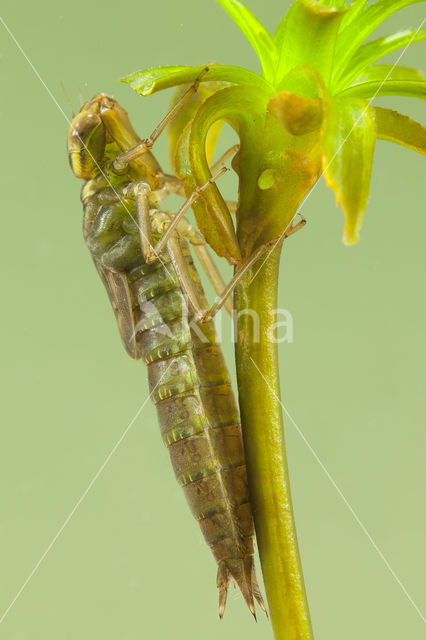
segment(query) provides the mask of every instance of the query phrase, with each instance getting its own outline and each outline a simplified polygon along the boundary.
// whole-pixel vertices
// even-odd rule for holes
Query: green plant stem
[[[298,548],[290,490],[284,438],[282,410],[280,400],[277,344],[275,339],[276,329],[277,287],[281,247],[277,247],[257,274],[264,257],[249,271],[240,284],[235,295],[237,315],[237,340],[236,353],[238,385],[249,481],[259,553],[270,614],[276,640],[312,640],[313,636]],[[257,337],[254,317],[259,319],[259,334]]]

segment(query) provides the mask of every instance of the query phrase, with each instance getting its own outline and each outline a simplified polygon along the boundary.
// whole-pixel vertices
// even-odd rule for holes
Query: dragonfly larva
[[[133,153],[144,145],[133,129],[125,111],[112,99],[100,94],[84,105],[72,122],[68,138],[68,150],[71,167],[76,176],[84,180],[81,197],[84,210],[84,237],[113,306],[124,346],[131,357],[144,360],[147,365],[151,397],[156,405],[162,437],[168,448],[176,476],[218,564],[219,616],[223,616],[229,582],[233,580],[237,583],[250,610],[255,613],[253,597],[265,609],[255,575],[253,552],[254,530],[249,497],[240,420],[225,363],[211,322],[194,322],[194,311],[185,293],[192,292],[206,305],[201,283],[193,262],[186,237],[200,249],[204,241],[182,217],[173,228],[171,214],[159,209],[162,197],[168,193],[181,190],[182,186],[177,179],[164,174],[149,148]],[[161,250],[153,261],[147,259],[152,239]],[[157,243],[168,228],[168,242]],[[182,291],[186,282],[190,289]]]

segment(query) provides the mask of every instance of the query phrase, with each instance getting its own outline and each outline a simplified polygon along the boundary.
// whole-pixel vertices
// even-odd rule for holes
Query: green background
[[[128,358],[121,345],[112,312],[82,239],[79,185],[69,170],[65,146],[68,123],[14,42],[0,24],[2,186],[1,197],[2,400],[0,464],[0,616],[7,609],[146,398],[148,389],[144,367]],[[332,193],[321,182],[303,206],[309,226],[289,242],[283,256],[280,305],[290,311],[294,320],[294,343],[280,345],[283,396],[289,412],[419,607],[425,607],[424,423],[425,419],[425,265],[424,166],[422,157],[399,146],[378,142],[372,189],[360,245],[349,249],[340,244],[343,218]],[[154,408],[148,402],[0,625],[1,640],[101,640],[228,638],[271,639],[270,625],[261,614],[255,625],[238,592],[232,589],[224,621],[218,621],[214,563],[176,483],[157,428]],[[80,91],[85,101],[100,91],[112,94],[129,111],[139,133],[147,136],[168,108],[171,93],[142,99],[116,79],[137,69],[162,64],[197,64],[213,61],[257,67],[254,55],[224,12],[213,0],[105,3],[90,1],[15,3],[4,2],[2,16],[68,118],[71,110],[59,85],[62,80],[77,110]],[[317,640],[423,638],[423,622],[293,425],[287,420],[288,453],[303,565]],[[272,30],[290,2],[251,0],[248,4]],[[417,5],[392,18],[381,32],[421,23],[425,5]],[[380,101],[424,121],[421,102],[388,98]],[[420,66],[425,48],[416,44],[404,56],[402,63]],[[229,363],[233,355],[228,323],[223,340]],[[155,153],[167,164],[166,140],[160,140]],[[231,198],[233,182],[225,177],[221,188]],[[228,133],[222,148],[235,139]]]

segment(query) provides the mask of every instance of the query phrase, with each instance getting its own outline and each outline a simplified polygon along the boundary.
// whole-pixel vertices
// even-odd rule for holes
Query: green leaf
[[[379,107],[375,107],[375,112],[377,131],[377,138],[397,143],[420,153],[426,156],[426,127],[404,115],[396,111]]]
[[[206,134],[217,120],[225,120],[236,132],[240,141],[240,149],[232,164],[239,177],[239,200],[236,214],[238,242],[243,259],[247,259],[260,245],[278,239],[291,222],[299,204],[319,177],[321,169],[319,147],[320,129],[305,135],[292,136],[275,116],[269,112],[262,96],[241,86],[233,86],[216,93],[205,101],[197,112],[192,124],[190,138],[186,145],[190,156],[190,175],[197,186],[206,182],[211,175],[205,155]],[[215,223],[215,216],[221,217],[221,211],[224,203],[219,189],[214,184],[205,199],[212,213],[208,216],[198,215],[197,222],[212,248],[220,255],[228,256],[223,247],[224,234]]]
[[[237,215],[239,221],[241,205],[251,198],[252,192],[256,190],[258,175],[258,155],[252,151],[259,147],[265,119],[267,102],[262,95],[252,91],[248,92],[243,86],[226,88],[207,99],[200,108],[194,118],[188,143],[191,175],[196,187],[205,183],[211,175],[205,152],[206,139],[210,128],[219,120],[227,122],[236,132],[240,139],[239,163],[244,165],[244,178],[240,180],[239,191],[240,200]],[[219,256],[241,260],[241,256],[232,251],[230,232],[228,228],[232,222],[227,208],[220,191],[215,184],[206,193],[204,203],[207,207],[209,215],[199,215],[203,212],[197,210],[197,201],[194,205],[194,212],[201,231],[210,245]],[[246,155],[250,160],[246,163]]]
[[[275,84],[280,90],[282,78],[293,68],[301,64],[310,64],[316,67],[323,77],[326,85],[329,79],[332,66],[335,43],[339,28],[344,12],[334,7],[327,7],[314,0],[297,0],[290,8],[288,12],[277,28],[274,38],[277,48],[280,54],[275,79]]]
[[[337,96],[359,97],[372,99],[378,96],[386,96],[393,95],[413,97],[426,99],[426,75],[424,72],[407,67],[387,65],[373,65],[367,69],[364,73],[353,81],[350,86],[342,91],[338,92]]]
[[[226,258],[230,264],[241,264],[241,255],[232,219],[228,208],[216,184],[211,184],[191,206],[194,212],[198,227],[205,239],[218,256]],[[191,131],[192,121],[187,125],[181,134],[177,144],[173,164],[177,177],[184,181],[185,191],[188,197],[193,193],[197,186],[201,186],[207,182],[211,176],[209,165],[209,140],[213,132],[223,123],[217,119],[210,127],[205,138],[205,146],[196,148],[195,152],[201,162],[205,161],[205,173],[198,183],[199,176],[193,171],[192,163],[194,162],[191,152]]]
[[[256,91],[248,91],[245,86],[229,87],[216,92],[200,106],[185,137],[180,138],[176,156],[178,174],[186,177],[185,186],[188,194],[196,187],[204,184],[212,177],[206,155],[206,143],[209,130],[219,121],[225,121],[233,127],[239,136],[248,137],[246,131],[253,132],[262,131],[266,112],[267,99],[263,94]],[[208,243],[217,254],[226,258],[230,263],[237,264],[241,262],[241,255],[232,220],[225,202],[217,185],[213,184],[194,202],[193,207],[198,227]],[[249,191],[256,188],[258,173],[249,171],[248,186],[244,189],[240,184],[240,195],[244,191],[244,197],[249,196]],[[256,165],[257,157],[252,151],[258,146],[258,133],[255,142],[251,138],[249,146],[253,161]]]
[[[269,112],[279,119],[289,133],[295,136],[304,135],[312,132],[320,128],[323,120],[323,102],[321,99],[307,98],[291,92],[282,91],[271,99],[268,105]]]
[[[369,0],[353,0],[349,6],[347,12],[342,21],[341,26],[341,30],[347,26],[357,17]]]
[[[365,7],[350,24],[341,30],[337,39],[335,72],[336,76],[340,75],[346,68],[355,52],[360,46],[376,28],[390,16],[397,11],[410,5],[425,1],[423,0],[378,0],[378,1]]]
[[[293,68],[282,80],[280,84],[280,89],[286,91],[292,92],[306,98],[324,98],[328,93],[321,75],[313,65],[305,64]]]
[[[142,70],[133,73],[119,80],[128,84],[136,91],[140,94],[145,96],[150,95],[158,91],[183,84],[193,84],[201,75],[201,82],[209,81],[217,81],[249,85],[257,88],[263,91],[272,91],[272,87],[259,75],[244,68],[226,65],[213,64],[194,66],[169,66],[157,67],[152,69]]]
[[[359,75],[368,66],[381,58],[387,54],[403,47],[407,47],[426,38],[426,29],[415,30],[408,30],[401,32],[388,35],[367,43],[360,48],[350,60],[346,69],[339,79],[335,75],[336,80],[332,83],[336,90],[341,90],[350,85],[351,81]]]
[[[325,7],[330,7],[336,9],[343,10],[347,11],[347,5],[346,0],[320,0],[320,4]]]
[[[231,17],[241,30],[256,52],[261,63],[263,75],[267,81],[273,81],[278,54],[274,41],[269,33],[257,18],[247,7],[237,0],[217,0]]]
[[[272,97],[268,104],[268,110],[279,119],[287,130],[293,135],[303,135],[316,129],[321,125],[323,113],[323,102],[328,94],[321,75],[313,65],[299,65],[290,71],[281,82],[282,90]]]
[[[335,191],[337,202],[342,206],[346,219],[343,236],[343,242],[348,245],[355,244],[358,240],[363,217],[369,194],[369,190],[376,135],[374,109],[368,102],[358,99],[347,99],[331,98],[326,111],[326,121],[323,137],[323,169],[326,182]]]
[[[175,170],[174,161],[176,148],[180,137],[187,124],[193,119],[198,109],[203,102],[207,98],[215,92],[226,86],[226,83],[212,82],[214,83],[206,82],[201,84],[196,93],[190,97],[188,101],[183,106],[175,115],[173,119],[169,124],[167,128],[169,143],[169,151],[170,161],[173,171]],[[210,162],[221,128],[221,123],[217,122],[210,130],[207,142],[207,157]],[[173,107],[188,88],[188,85],[183,85],[174,93],[170,106]]]

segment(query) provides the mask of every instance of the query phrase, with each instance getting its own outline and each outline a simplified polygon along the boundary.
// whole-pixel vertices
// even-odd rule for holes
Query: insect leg
[[[150,200],[151,190],[150,185],[143,180],[131,183],[125,188],[125,197],[135,199],[136,203],[136,218],[139,234],[141,251],[146,261],[148,256],[154,255],[155,258],[158,258],[158,254],[153,247],[150,213]]]
[[[144,253],[145,260],[149,263],[155,261],[164,249],[173,233],[186,212],[197,198],[215,181],[228,170],[226,167],[222,167],[218,172],[203,185],[195,189],[173,218],[173,219],[165,232],[155,246],[155,250],[151,249],[152,250],[145,255]],[[138,207],[138,200],[136,200],[138,218],[139,218]],[[146,206],[142,201],[140,205]]]
[[[169,195],[175,193],[180,196],[185,197],[184,181],[173,175],[164,174],[164,183],[160,189],[156,189],[155,192],[156,198],[160,201]],[[239,145],[235,144],[226,151],[210,168],[211,173],[213,175],[220,170],[228,159],[239,150]],[[233,201],[225,201],[231,214],[235,214],[237,206],[237,203]]]
[[[196,317],[200,316],[206,311],[200,298],[187,265],[187,259],[183,253],[179,238],[175,235],[170,238],[167,243],[167,249],[172,263],[180,283],[183,292],[187,297]]]
[[[182,289],[188,297],[198,322],[206,322],[210,320],[225,303],[232,291],[247,271],[267,250],[271,244],[261,246],[257,250],[245,264],[238,270],[212,306],[206,311],[197,293],[187,265],[185,256],[183,255],[178,237],[171,237],[167,244],[167,248],[173,265],[177,274]]]
[[[171,220],[166,230],[154,248],[153,244],[150,213],[151,207],[149,197],[151,193],[149,185],[143,181],[132,183],[126,188],[126,197],[136,198],[136,214],[139,232],[141,250],[146,262],[151,262],[157,259],[167,244],[177,228],[179,234],[189,240],[215,290],[218,295],[224,290],[225,283],[216,265],[208,251],[205,240],[202,235],[195,231],[183,215],[196,197],[214,181],[225,170],[223,169],[213,178],[200,189],[195,191]],[[196,294],[189,291],[193,279],[183,276],[181,285],[191,300]],[[229,299],[224,303],[227,310],[232,315],[232,303]],[[196,309],[201,310],[201,302]],[[179,256],[174,260],[179,262]]]
[[[194,250],[208,278],[212,284],[218,296],[222,292],[225,286],[225,283],[217,267],[208,250],[205,240],[203,244],[193,244]],[[232,316],[233,308],[232,300],[229,297],[225,300],[224,305],[229,314]]]
[[[224,306],[229,296],[245,274],[256,262],[275,242],[269,243],[258,248],[245,264],[241,266],[219,296],[213,305],[206,312],[199,297],[187,265],[186,259],[181,248],[178,237],[174,236],[167,241],[167,248],[174,267],[181,285],[182,289],[186,294],[199,322],[209,322],[223,305]],[[284,234],[284,239],[293,234],[305,226],[306,220],[302,217],[301,221],[292,227]]]
[[[182,218],[178,227],[179,234],[188,239],[192,246],[208,278],[216,291],[217,295],[221,294],[225,287],[225,283],[217,267],[208,250],[206,241],[203,236],[196,231],[185,218]],[[233,307],[232,302],[228,297],[224,304],[225,307],[229,314],[232,315]]]
[[[179,210],[173,217],[169,225],[155,246],[153,246],[151,229],[150,210],[151,206],[150,201],[151,189],[149,184],[144,181],[139,181],[131,183],[127,186],[125,193],[126,197],[134,198],[136,202],[136,214],[139,232],[142,253],[146,262],[151,263],[158,259],[161,252],[165,249],[170,238],[171,238],[186,212],[197,198],[214,182],[228,170],[226,167],[222,167],[218,172],[203,185],[195,189]]]
[[[183,94],[150,135],[135,146],[125,151],[118,155],[113,164],[114,169],[121,171],[132,161],[152,148],[155,142],[167,126],[186,103],[197,91],[202,78],[210,69],[206,67],[187,91]]]
[[[201,313],[197,319],[201,322],[209,322],[224,304],[229,296],[245,274],[270,247],[274,245],[274,241],[258,248],[245,264],[242,265],[235,273],[233,277],[214,303],[207,312]],[[284,239],[285,239],[305,226],[306,220],[301,216],[300,222],[290,227],[284,235]]]
[[[211,173],[213,174],[220,169],[229,158],[234,155],[238,152],[240,148],[240,144],[235,144],[226,151],[223,154],[210,168]],[[233,201],[225,201],[229,211],[231,214],[235,214],[237,209],[237,203]]]
[[[220,158],[210,167],[210,170],[212,174],[219,170],[222,165],[232,156],[236,154],[239,150],[240,146],[239,144],[234,144],[236,145],[231,146],[228,150],[224,152]]]

